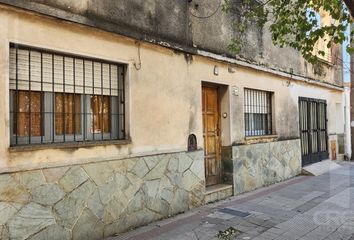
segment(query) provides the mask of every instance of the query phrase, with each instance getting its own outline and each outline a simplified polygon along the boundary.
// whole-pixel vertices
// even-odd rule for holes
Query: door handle
[[[216,131],[216,136],[218,136],[219,138],[220,134],[220,129],[216,129],[215,133]]]

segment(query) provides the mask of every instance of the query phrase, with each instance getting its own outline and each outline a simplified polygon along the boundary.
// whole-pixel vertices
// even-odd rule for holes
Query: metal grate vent
[[[239,211],[234,209],[228,208],[224,208],[218,211],[221,212],[236,216],[244,218],[245,217],[249,216],[250,214],[251,213]]]

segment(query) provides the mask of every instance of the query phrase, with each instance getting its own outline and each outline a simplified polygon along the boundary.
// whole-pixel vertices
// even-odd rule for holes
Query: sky
[[[344,82],[350,82],[350,56],[346,51],[346,46],[347,46],[349,41],[345,41],[342,46],[343,48],[343,66]],[[350,34],[350,28],[349,26],[346,32],[346,35],[349,36]]]

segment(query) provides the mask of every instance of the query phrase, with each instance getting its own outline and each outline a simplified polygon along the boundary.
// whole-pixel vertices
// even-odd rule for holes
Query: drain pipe
[[[350,89],[349,87],[345,87],[344,90],[345,109],[345,155],[350,162],[351,160],[352,153],[351,142],[351,122],[350,115],[351,111],[350,96]]]

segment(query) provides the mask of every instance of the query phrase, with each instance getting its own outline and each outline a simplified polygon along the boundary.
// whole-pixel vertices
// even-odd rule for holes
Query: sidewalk
[[[110,240],[140,240],[157,239],[190,240],[229,239],[250,239],[265,240],[269,239],[286,240],[299,239],[306,240],[329,239],[349,239],[354,240],[354,164],[342,163],[343,167],[320,176],[314,177],[302,176],[239,196],[233,197],[227,200],[207,205],[172,218],[153,223],[149,225],[109,239]]]

